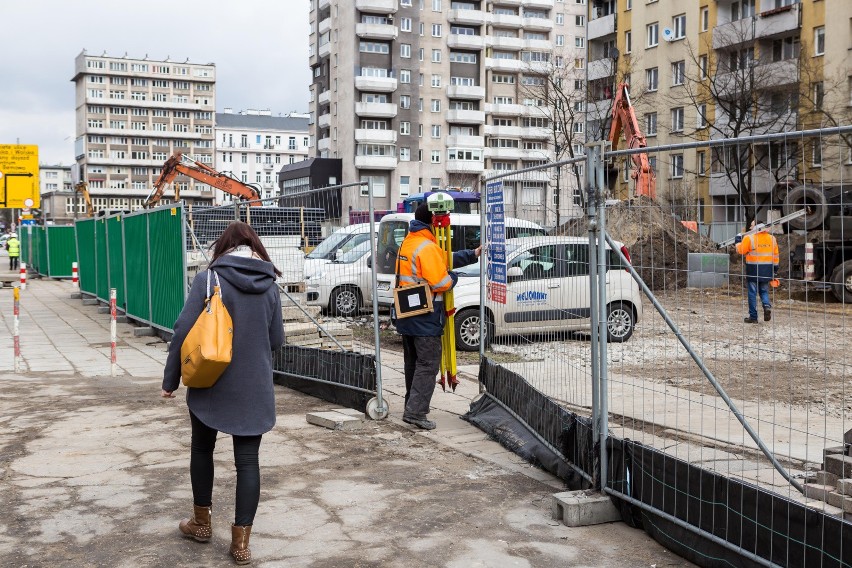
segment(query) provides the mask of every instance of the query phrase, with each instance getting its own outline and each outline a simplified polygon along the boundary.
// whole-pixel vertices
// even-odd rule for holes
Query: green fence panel
[[[96,221],[94,219],[76,220],[74,226],[77,244],[78,271],[79,283],[81,292],[91,295],[96,295],[97,290],[96,285],[97,278],[95,242],[95,225]]]
[[[183,231],[183,207],[164,207],[148,213],[151,257],[151,299],[152,325],[170,331],[184,304],[186,291],[185,272],[185,245]]]
[[[108,248],[106,233],[106,218],[101,218],[95,220],[95,243],[96,265],[96,297],[105,302],[109,302],[109,280],[107,252]]]
[[[72,277],[72,266],[73,262],[77,261],[76,238],[75,226],[47,226],[46,230],[47,258],[48,276],[52,278],[68,278]]]
[[[45,276],[49,275],[47,247],[46,228],[44,227],[35,227],[34,233],[38,235],[34,240],[34,255],[36,258],[36,266],[38,274]]]
[[[149,275],[150,243],[148,232],[148,213],[139,213],[126,216],[123,221],[124,225],[126,292],[126,314],[135,319],[146,322],[151,322]]]
[[[30,248],[31,237],[27,227],[21,226],[17,228],[17,234],[20,245],[19,262],[29,265],[31,256],[29,252]]]
[[[21,245],[20,261],[26,263],[28,271],[33,274],[47,275],[46,256],[44,237],[44,227],[40,226],[23,226],[18,229],[18,234]]]
[[[107,255],[108,287],[116,289],[116,306],[124,312],[126,308],[126,303],[124,261],[125,254],[124,249],[123,216],[121,215],[106,218]]]

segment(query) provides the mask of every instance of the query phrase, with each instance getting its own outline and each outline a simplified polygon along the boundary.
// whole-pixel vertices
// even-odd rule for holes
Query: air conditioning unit
[[[394,23],[394,18],[392,14],[390,14],[386,17],[388,25],[393,25]]]
[[[663,28],[662,33],[662,38],[666,41],[670,42],[674,40],[674,33],[672,29],[670,28]]]

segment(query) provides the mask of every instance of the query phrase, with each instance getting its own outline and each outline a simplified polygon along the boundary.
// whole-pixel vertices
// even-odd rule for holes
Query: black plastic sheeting
[[[610,438],[608,445],[610,469],[608,487],[671,515],[759,557],[781,566],[852,567],[852,524],[755,486],[698,467],[633,441]],[[678,554],[701,566],[714,567],[743,567],[760,566],[757,562],[642,508],[620,501],[621,509],[625,521],[644,530],[656,540]]]
[[[285,345],[275,354],[273,362],[273,378],[275,383],[336,404],[365,412],[368,401],[376,395],[376,368],[374,356],[350,352],[323,350],[297,346]]]

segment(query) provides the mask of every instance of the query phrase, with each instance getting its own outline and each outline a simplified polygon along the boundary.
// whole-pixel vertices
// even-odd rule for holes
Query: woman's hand
[[[168,391],[164,389],[161,392],[161,397],[166,398],[174,398],[173,391]]]

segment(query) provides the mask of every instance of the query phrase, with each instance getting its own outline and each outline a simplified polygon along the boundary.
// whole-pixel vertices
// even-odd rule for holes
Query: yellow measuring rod
[[[447,317],[442,338],[442,356],[440,370],[440,383],[445,392],[448,384],[453,392],[458,384],[455,337],[455,325],[454,321],[455,311],[453,290],[442,293]],[[439,246],[445,252],[448,270],[453,270],[450,217],[449,213],[433,214],[433,231]]]

